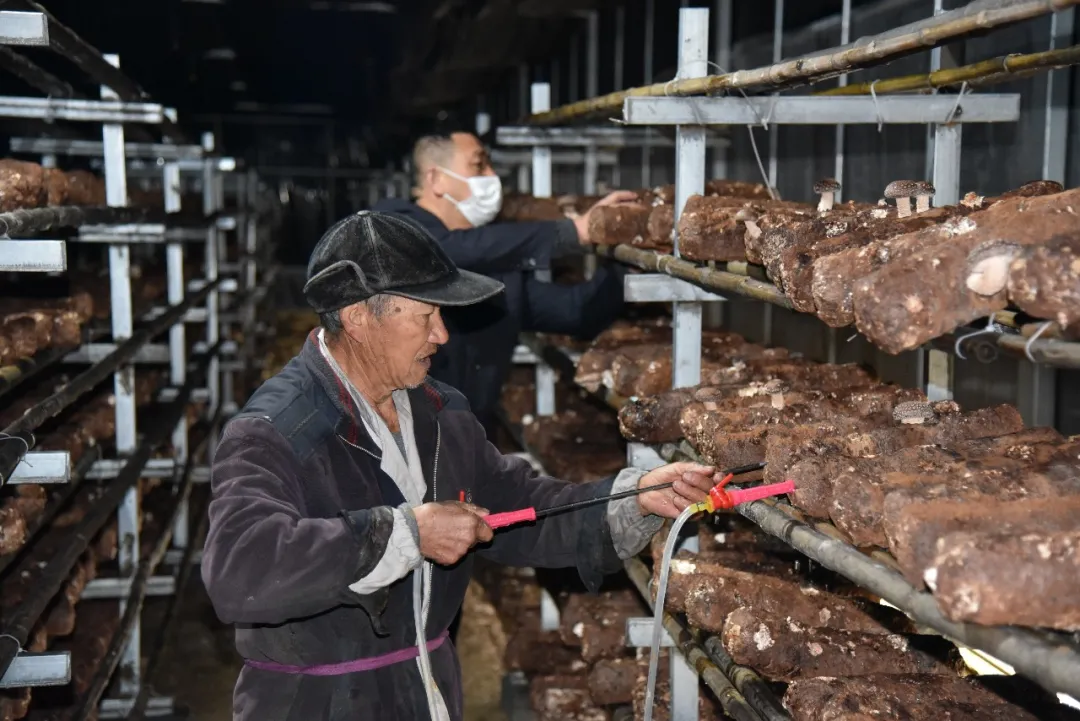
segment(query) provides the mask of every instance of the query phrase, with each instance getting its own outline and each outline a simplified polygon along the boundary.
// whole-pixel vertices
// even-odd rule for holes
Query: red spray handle
[[[709,491],[708,503],[712,511],[732,508],[737,505],[774,496],[793,493],[795,489],[794,482],[790,480],[781,483],[758,486],[745,489],[739,489],[728,491],[724,487],[729,480],[730,475]]]
[[[492,529],[496,529],[522,522],[535,521],[537,517],[535,508],[528,508],[520,510],[491,514],[482,518]]]

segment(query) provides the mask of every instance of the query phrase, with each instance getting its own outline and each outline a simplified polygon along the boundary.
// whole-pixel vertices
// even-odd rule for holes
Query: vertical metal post
[[[587,15],[587,58],[586,97],[592,98],[598,96],[599,70],[599,17],[597,11],[590,11]],[[584,179],[584,194],[589,195],[595,195],[597,191],[597,177],[598,171],[597,148],[594,144],[585,148]],[[595,266],[595,257],[592,258]]]
[[[702,303],[676,302],[673,307],[673,388],[696,386],[700,381],[701,363]],[[690,127],[677,126],[675,143],[676,165],[675,202],[676,226],[689,195],[704,193],[706,153],[706,128],[698,126]],[[682,79],[704,77],[708,72],[709,9],[705,8],[681,8],[679,18],[678,74]],[[698,718],[699,695],[697,677],[675,649],[671,649],[671,717],[673,721],[691,721]],[[673,254],[680,257],[678,232],[674,236]]]
[[[962,124],[938,125],[934,129],[933,160],[933,183],[935,187],[935,203],[940,206],[957,203],[959,199],[961,136]],[[931,348],[927,353],[926,367],[927,395],[930,400],[947,400],[953,397],[954,358],[952,354]]]
[[[534,196],[540,198],[549,198],[552,194],[552,175],[551,148],[547,146],[534,146],[532,152],[533,156],[532,179],[532,191]],[[533,114],[550,110],[551,106],[551,90],[550,85],[543,83],[533,83],[531,90],[531,108]],[[550,282],[551,278],[549,270],[536,272],[536,278]]]
[[[844,171],[845,125],[838,125],[835,130],[836,134],[836,144],[834,178],[843,185]],[[841,31],[840,46],[847,45],[850,41],[851,11],[851,0],[843,0],[841,20]],[[848,83],[848,74],[842,74],[838,80],[838,87],[845,87]],[[841,199],[842,189],[836,194],[836,200]]]
[[[774,0],[774,25],[773,48],[773,63],[779,63],[782,58],[784,0]],[[768,182],[774,189],[777,184],[779,127],[775,125],[770,125],[769,136]]]
[[[699,694],[700,680],[695,670],[690,665],[683,654],[675,647],[669,647],[671,698],[671,721],[697,721],[699,717]]]
[[[536,408],[538,416],[554,415],[555,411],[555,376],[554,369],[539,360],[536,367]],[[533,153],[532,183],[534,197],[552,197],[551,147],[534,146]],[[551,106],[550,85],[543,83],[533,83],[531,90],[531,109],[533,113],[548,111]],[[551,282],[551,270],[536,271],[536,279],[546,282]]]
[[[221,233],[217,226],[208,222],[204,267],[206,282],[211,283],[217,280],[219,273],[219,249]],[[216,159],[206,158],[203,164],[203,211],[205,216],[209,217],[218,209],[215,177],[216,171]],[[220,339],[219,313],[220,309],[220,293],[214,289],[207,298],[206,344],[211,349]],[[210,360],[207,373],[207,382],[209,397],[208,417],[214,417],[221,403],[220,368],[219,359],[215,357]],[[212,463],[216,449],[216,429],[211,429],[208,445],[208,461]],[[212,133],[204,133],[203,138],[204,150],[209,153],[214,151],[214,137]]]
[[[732,31],[732,0],[715,0],[715,23],[716,45],[714,53],[715,65],[711,70],[720,73],[731,71]],[[729,175],[728,155],[729,149],[725,143],[713,148],[711,152],[711,178],[724,179]],[[708,303],[703,306],[704,325],[711,329],[723,327],[726,303]]]
[[[599,78],[599,13],[594,10],[586,13],[586,97],[592,98],[598,96]],[[584,149],[584,165],[583,194],[588,195],[597,195],[598,167],[598,150],[594,142]],[[591,279],[595,273],[597,265],[597,258],[590,248],[584,258],[584,274],[587,279]]]
[[[614,76],[613,89],[617,91],[623,89],[625,80],[625,41],[626,19],[625,6],[616,7],[615,19],[614,66]],[[611,181],[614,188],[621,188],[622,184],[621,169],[622,154],[617,150],[616,161],[612,169]]]
[[[649,84],[653,82],[654,73],[653,64],[654,56],[655,0],[645,0],[644,37],[643,59],[644,65],[644,84]],[[641,185],[646,188],[651,187],[651,164],[652,150],[647,137],[642,146]]]
[[[1070,123],[1070,93],[1073,71],[1071,67],[1048,71],[1046,78],[1046,99],[1044,125],[1043,169],[1041,178],[1066,183],[1067,160],[1069,151],[1068,134]],[[1031,363],[1022,358],[1019,365],[1018,406],[1026,424],[1033,426],[1056,426],[1057,372],[1053,367]],[[1072,45],[1075,32],[1075,9],[1070,8],[1051,15],[1050,48],[1057,49]]]
[[[702,304],[698,303],[678,303],[674,303],[673,384],[675,388],[697,385],[700,381]],[[705,128],[678,126],[676,130],[676,220],[680,217],[687,199],[690,195],[703,193],[705,180]],[[708,71],[709,10],[705,8],[682,8],[680,12],[680,27],[678,69],[680,78],[704,77]],[[679,257],[679,240],[676,232],[674,240],[674,254]]]
[[[185,294],[184,263],[184,247],[182,243],[168,243],[166,248],[168,304],[173,305],[182,302]],[[186,381],[186,330],[184,322],[177,322],[169,330],[170,384],[178,389]],[[181,209],[180,172],[178,162],[168,162],[163,168],[163,188],[166,214],[179,213]],[[187,417],[180,419],[172,435],[175,468],[182,468],[188,457]],[[188,545],[189,526],[188,505],[185,501],[181,507],[174,525],[172,543],[175,548],[183,549]]]
[[[934,126],[928,124],[926,132],[926,177],[932,177],[935,172],[935,154],[934,147],[935,143]],[[943,48],[939,46],[931,49],[929,72],[936,72],[942,68]],[[937,16],[944,12],[944,0],[934,0],[933,7],[933,15]],[[946,203],[937,201],[938,206]],[[933,89],[933,93],[937,94],[937,89]]]
[[[133,309],[130,277],[131,273],[130,244],[115,244],[109,246],[109,259],[112,333],[115,344],[127,339],[133,334]],[[114,376],[116,444],[117,455],[121,457],[134,453],[137,443],[136,410],[134,365],[127,365],[118,369]],[[111,207],[126,207],[127,201],[126,164],[124,127],[120,124],[104,124],[103,129],[103,147],[107,203]],[[118,510],[119,571],[120,577],[132,577],[137,570],[140,552],[139,531],[139,485],[127,492]],[[141,635],[140,623],[136,621],[131,637],[121,659],[119,669],[119,693],[125,697],[136,693],[139,687]],[[117,94],[103,85],[101,92],[102,100],[119,100]],[[119,56],[105,55],[106,61],[119,68]],[[119,614],[124,615],[126,603],[120,602]]]
[[[777,63],[781,61],[783,54],[783,34],[784,0],[774,0],[773,62]],[[779,126],[769,125],[769,136],[768,183],[774,190],[777,186],[778,174]],[[771,345],[773,336],[774,306],[766,303],[762,309],[762,344]]]
[[[844,178],[845,148],[845,125],[838,125],[835,129],[835,160],[833,177],[841,184],[841,188],[836,194],[837,203],[842,199]],[[840,46],[850,43],[851,16],[851,0],[843,0],[841,18]],[[838,329],[830,328],[826,331],[827,341],[827,348],[826,361],[830,363],[836,363],[838,352]],[[845,87],[848,83],[848,74],[842,74],[838,79],[838,87]]]
[[[718,72],[731,72],[732,16],[732,0],[716,0],[716,32],[717,44],[715,52],[715,62],[719,69]],[[728,178],[728,148],[724,146],[714,148],[713,157],[712,177],[717,179]],[[719,309],[723,304],[716,304]]]

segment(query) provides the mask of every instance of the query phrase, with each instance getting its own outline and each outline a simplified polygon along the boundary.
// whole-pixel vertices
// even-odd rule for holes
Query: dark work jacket
[[[347,588],[378,565],[393,528],[392,508],[406,501],[392,480],[380,470],[380,451],[366,431],[349,396],[320,353],[313,332],[297,357],[258,389],[238,416],[227,424],[213,464],[209,530],[202,562],[202,577],[220,620],[236,625],[236,647],[243,658],[292,665],[314,665],[348,661],[412,647],[415,642],[411,574],[372,595],[359,596]],[[475,503],[496,512],[553,505],[609,494],[613,479],[578,486],[537,475],[525,460],[501,455],[488,441],[460,393],[431,379],[409,393],[418,450],[428,488],[425,502],[459,499],[461,490]],[[377,670],[332,677],[301,676],[244,668],[234,689],[234,721],[416,721],[430,718],[416,661],[411,660]],[[477,551],[500,564],[543,567],[577,567],[588,587],[597,590],[604,574],[620,569],[607,524],[606,503],[589,510],[497,532],[495,540]],[[472,572],[470,555],[452,567],[434,566],[427,637],[432,640],[448,627],[461,605]],[[460,672],[453,644],[449,640],[431,654],[433,673],[454,721],[462,719]]]
[[[622,267],[602,265],[591,280],[571,286],[536,281],[534,271],[550,269],[552,259],[578,243],[571,221],[496,223],[473,229],[451,231],[435,216],[409,201],[390,199],[379,202],[373,210],[396,213],[409,218],[431,233],[458,267],[491,277],[505,284],[505,293],[483,303],[463,308],[443,308],[443,316],[451,338],[433,359],[432,376],[462,391],[477,416],[490,432],[503,385],[508,375],[520,331],[564,334],[589,339],[614,322],[623,306]]]

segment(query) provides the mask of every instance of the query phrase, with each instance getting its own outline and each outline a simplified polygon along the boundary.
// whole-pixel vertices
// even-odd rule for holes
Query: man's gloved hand
[[[656,469],[642,477],[638,484],[639,488],[674,482],[674,486],[654,492],[648,492],[638,495],[637,499],[643,515],[653,514],[668,518],[675,518],[690,505],[705,500],[710,489],[720,480],[712,467],[686,462],[668,464]]]
[[[583,244],[587,244],[591,242],[588,231],[590,218],[594,210],[599,207],[615,205],[632,202],[638,200],[638,196],[636,192],[630,191],[616,191],[609,194],[595,204],[585,213],[574,220],[578,235],[579,241]]]
[[[413,509],[417,523],[420,542],[419,546],[422,556],[441,565],[452,565],[458,561],[477,543],[490,541],[493,536],[492,529],[481,519],[488,514],[487,510],[470,504],[450,501],[427,503]]]

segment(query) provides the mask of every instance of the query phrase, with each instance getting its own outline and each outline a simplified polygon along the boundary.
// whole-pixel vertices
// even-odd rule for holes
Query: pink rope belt
[[[359,672],[370,671],[417,658],[419,654],[417,647],[413,646],[377,656],[330,664],[307,666],[297,666],[245,659],[245,665],[255,669],[287,674],[317,676],[336,676]],[[426,646],[430,653],[440,647],[448,638],[448,631],[444,630],[439,636],[427,642]]]

